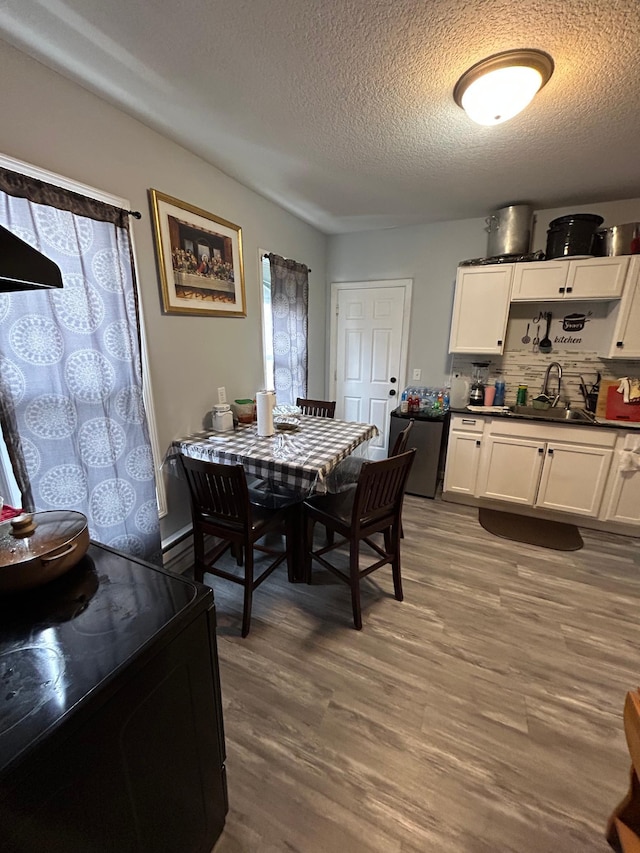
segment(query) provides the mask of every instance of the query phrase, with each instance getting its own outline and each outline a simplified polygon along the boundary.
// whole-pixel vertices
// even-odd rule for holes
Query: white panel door
[[[337,297],[335,380],[336,417],[350,421],[373,423],[378,427],[379,436],[370,443],[370,458],[375,460],[385,458],[387,453],[390,411],[399,405],[399,396],[403,386],[404,368],[401,363],[404,327],[406,288],[397,286],[383,287],[353,287],[336,285]]]

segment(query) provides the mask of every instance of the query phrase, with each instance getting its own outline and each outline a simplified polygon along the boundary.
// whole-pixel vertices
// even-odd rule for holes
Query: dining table
[[[306,581],[303,526],[303,501],[311,495],[339,491],[354,481],[354,472],[359,469],[353,456],[365,459],[370,441],[380,433],[376,425],[301,414],[276,420],[272,436],[259,436],[256,424],[239,424],[229,432],[201,431],[174,440],[169,455],[173,457],[180,454],[203,460],[226,464],[242,464],[249,481],[251,500],[266,506],[287,506],[291,516],[289,544],[293,558],[289,571],[289,581],[296,582]]]

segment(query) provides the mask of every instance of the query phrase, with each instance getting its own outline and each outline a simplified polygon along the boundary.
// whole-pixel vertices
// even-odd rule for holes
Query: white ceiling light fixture
[[[477,63],[462,75],[454,89],[454,99],[458,105],[464,109],[472,120],[483,125],[496,125],[511,119],[525,108],[550,78],[554,69],[553,59],[545,52],[534,49],[518,49],[495,54]]]

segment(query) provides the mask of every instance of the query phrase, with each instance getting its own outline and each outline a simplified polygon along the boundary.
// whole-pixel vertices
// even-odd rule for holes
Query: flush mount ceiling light
[[[542,51],[530,49],[504,51],[480,61],[463,74],[454,87],[454,99],[467,113],[472,120],[483,125],[495,125],[511,119],[525,108],[550,78],[554,69],[553,58]]]

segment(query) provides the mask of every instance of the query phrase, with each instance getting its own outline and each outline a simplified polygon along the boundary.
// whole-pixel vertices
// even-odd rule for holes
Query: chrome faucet
[[[550,398],[549,389],[549,382],[551,370],[554,366],[557,370],[557,393],[553,400],[552,406],[556,406],[560,398],[561,390],[562,368],[560,364],[554,361],[549,364],[546,370],[541,393]]]

